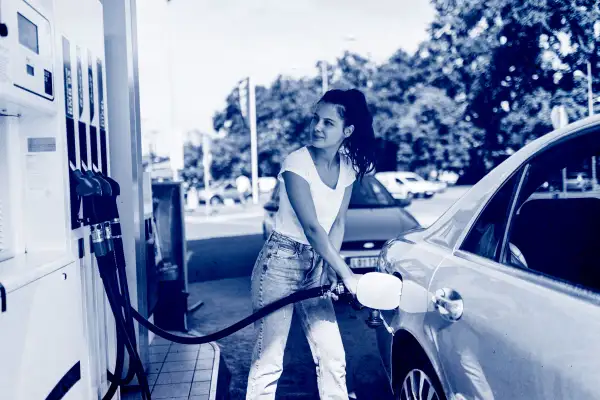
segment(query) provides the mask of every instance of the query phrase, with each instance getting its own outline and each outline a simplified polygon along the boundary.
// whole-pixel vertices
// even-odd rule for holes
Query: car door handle
[[[458,321],[462,317],[464,309],[464,304],[460,295],[454,290],[446,288],[438,289],[432,297],[432,301],[438,313],[445,319],[452,322]]]

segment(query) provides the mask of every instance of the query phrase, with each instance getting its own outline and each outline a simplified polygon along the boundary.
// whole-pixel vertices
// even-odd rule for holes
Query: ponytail
[[[365,175],[374,170],[375,164],[375,136],[373,126],[373,118],[364,95],[360,90],[355,89],[343,90],[336,89],[326,92],[318,102],[337,105],[340,116],[344,121],[345,127],[350,126],[354,126],[353,132],[342,144],[343,153],[350,159],[359,180]]]

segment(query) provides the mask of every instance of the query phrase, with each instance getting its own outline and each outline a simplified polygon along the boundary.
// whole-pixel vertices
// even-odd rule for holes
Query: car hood
[[[385,208],[369,208],[349,209],[347,213],[344,241],[386,240],[392,239],[405,232],[418,226],[417,221],[409,213],[398,207],[389,207]]]

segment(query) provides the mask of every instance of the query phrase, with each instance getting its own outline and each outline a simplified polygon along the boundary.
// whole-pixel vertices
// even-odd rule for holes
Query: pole
[[[592,77],[591,64],[588,60],[587,64],[588,92],[588,104],[589,116],[591,116],[594,114],[593,105],[594,101],[593,100],[592,81]]]
[[[255,90],[254,83],[251,77],[248,77],[248,97],[249,119],[251,142],[251,172],[252,176],[251,180],[252,184],[252,196],[253,204],[258,204],[258,168],[257,145],[256,107],[255,96]]]
[[[592,83],[593,79],[592,78],[592,73],[591,64],[588,60],[587,65],[588,91],[588,106],[589,116],[594,115],[594,110],[593,106],[594,106],[593,94]],[[596,163],[596,157],[592,155],[591,161],[592,177],[593,189],[595,189],[598,184],[597,178]]]
[[[211,139],[208,134],[204,133],[202,136],[203,163],[204,179],[204,193],[210,193],[210,169],[212,161],[211,144]],[[207,216],[211,214],[210,203],[210,194],[205,199],[205,213]]]
[[[328,90],[328,71],[327,62],[325,61],[321,61],[320,65],[322,84],[322,93],[325,94]]]
[[[170,166],[172,173],[173,181],[179,181],[180,179],[179,168],[181,163],[179,159],[183,157],[183,144],[181,138],[181,133],[176,131],[176,116],[175,118],[176,109],[174,73],[173,62],[174,58],[173,49],[173,34],[171,10],[169,5],[166,5],[165,11],[167,18],[166,30],[167,32],[167,72],[169,76],[169,101],[170,137],[170,149],[169,154],[170,162]],[[182,154],[176,154],[180,152]]]

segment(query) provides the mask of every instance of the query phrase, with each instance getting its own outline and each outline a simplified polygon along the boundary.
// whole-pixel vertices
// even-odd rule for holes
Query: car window
[[[420,181],[416,178],[411,176],[406,176],[401,178],[402,179],[408,182],[417,182]]]
[[[349,206],[349,208],[387,207],[394,206],[396,204],[394,199],[384,186],[374,178],[370,177],[364,177],[361,183],[357,180],[354,184]]]
[[[507,236],[502,262],[508,265],[526,268],[577,285],[600,291],[600,235],[597,230],[600,225],[600,186],[597,178],[599,174],[598,162],[600,158],[600,132],[595,131],[568,140],[559,144],[535,157],[529,162],[522,189],[519,194]]]
[[[463,242],[460,249],[497,262],[499,256],[507,220],[510,210],[511,202],[514,197],[521,173],[515,173],[498,191],[485,206]]]

